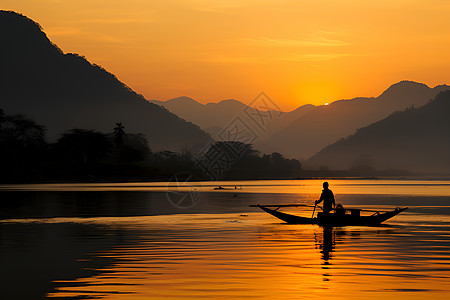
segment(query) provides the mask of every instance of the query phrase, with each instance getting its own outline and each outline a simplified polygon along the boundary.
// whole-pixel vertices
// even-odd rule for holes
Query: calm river
[[[256,208],[247,207],[251,204],[313,203],[320,195],[322,184],[320,180],[217,182],[185,183],[174,180],[166,183],[72,184],[0,185],[0,299],[142,299],[297,299],[305,297],[312,299],[450,299],[450,181],[422,180],[329,180],[337,201],[347,207],[391,209],[407,205],[409,209],[378,227],[346,227],[327,229],[314,225],[287,225]],[[289,208],[298,215],[311,216],[312,208]],[[225,189],[215,190],[219,185]]]

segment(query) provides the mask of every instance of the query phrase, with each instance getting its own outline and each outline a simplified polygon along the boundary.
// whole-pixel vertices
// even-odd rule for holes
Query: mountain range
[[[431,88],[424,84],[411,81],[402,81],[392,85],[378,97],[362,97],[345,100],[339,100],[326,105],[317,106],[311,105],[304,105],[291,112],[270,111],[275,117],[266,124],[266,130],[259,135],[255,143],[255,147],[265,153],[279,152],[289,157],[306,160],[324,148],[340,139],[355,133],[357,129],[381,120],[387,117],[396,111],[400,111],[410,107],[419,107],[427,103],[436,96],[439,92],[450,89],[448,85],[441,85]],[[188,97],[182,97],[164,101],[151,100],[154,103],[160,105],[183,118],[198,125],[214,137],[238,116],[243,116],[242,112],[252,108],[247,105],[236,100],[224,100],[218,103],[202,104]]]
[[[404,111],[394,113],[382,120],[360,129],[356,133],[325,148],[305,162],[309,165],[322,166],[332,169],[344,169],[353,167],[366,166],[382,169],[395,168],[411,170],[422,172],[434,172],[449,173],[450,165],[450,90],[438,94],[434,100],[419,108],[409,108]]]
[[[1,63],[0,76],[0,107],[8,114],[20,113],[30,116],[38,123],[46,126],[48,139],[55,140],[63,132],[73,128],[81,128],[112,132],[116,123],[121,122],[125,127],[126,132],[145,134],[153,150],[169,150],[178,151],[182,148],[202,147],[211,141],[211,137],[197,126],[180,118],[162,107],[148,102],[143,96],[138,94],[100,66],[93,64],[79,54],[65,53],[49,40],[39,24],[24,16],[10,11],[0,11],[0,59]]]
[[[186,120],[198,125],[212,136],[218,138],[219,134],[237,117],[246,118],[245,112],[249,112],[254,111],[254,107],[233,99],[223,100],[217,103],[211,103],[203,104],[198,102],[191,98],[183,96],[165,101],[153,100],[149,102],[162,106]],[[300,107],[290,112],[283,112],[279,110],[274,110],[264,111],[264,113],[270,114],[270,119],[266,120],[265,125],[262,131],[258,132],[259,138],[266,138],[285,127],[298,118],[314,109],[314,105],[309,104]],[[245,120],[249,123],[248,125],[252,126],[252,120]]]
[[[267,139],[257,143],[257,147],[264,151],[271,152],[275,151],[280,152],[290,157],[305,159],[310,157],[325,147],[344,137],[354,133],[358,128],[363,127],[380,120],[399,110],[403,110],[410,106],[418,107],[425,104],[436,96],[440,91],[450,88],[447,86],[438,86],[434,88],[430,88],[424,84],[408,81],[402,81],[391,86],[379,96],[375,98],[356,98],[349,100],[344,100],[336,101],[327,105],[320,106],[299,118],[286,127],[277,132]]]

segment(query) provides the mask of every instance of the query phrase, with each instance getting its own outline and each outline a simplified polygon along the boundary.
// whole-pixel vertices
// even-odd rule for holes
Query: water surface
[[[288,225],[247,205],[259,203],[311,203],[319,197],[322,181],[302,180],[298,181],[278,181],[175,183],[71,184],[2,186],[0,193],[0,282],[3,299],[161,299],[200,298],[233,299],[246,298],[269,299],[297,299],[301,297],[341,299],[381,298],[396,299],[447,299],[450,295],[450,181],[380,180],[329,180],[338,201],[349,207],[383,208],[390,209],[399,206],[409,206],[408,210],[379,227],[347,227],[327,229],[312,225]],[[295,208],[295,214],[310,216],[311,208]],[[226,190],[212,190],[219,185]]]

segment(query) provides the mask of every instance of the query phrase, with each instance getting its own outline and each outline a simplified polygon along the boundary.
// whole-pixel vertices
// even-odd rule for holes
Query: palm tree
[[[119,123],[116,123],[116,127],[114,127],[115,141],[117,148],[122,147],[124,143],[123,136],[126,135],[123,129],[124,129],[124,127],[121,122],[117,122]]]

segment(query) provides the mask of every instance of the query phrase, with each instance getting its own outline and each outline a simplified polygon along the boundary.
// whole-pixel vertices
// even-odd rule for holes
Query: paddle
[[[313,219],[315,211],[317,203],[316,205],[315,203],[313,211],[311,219],[312,217]]]

